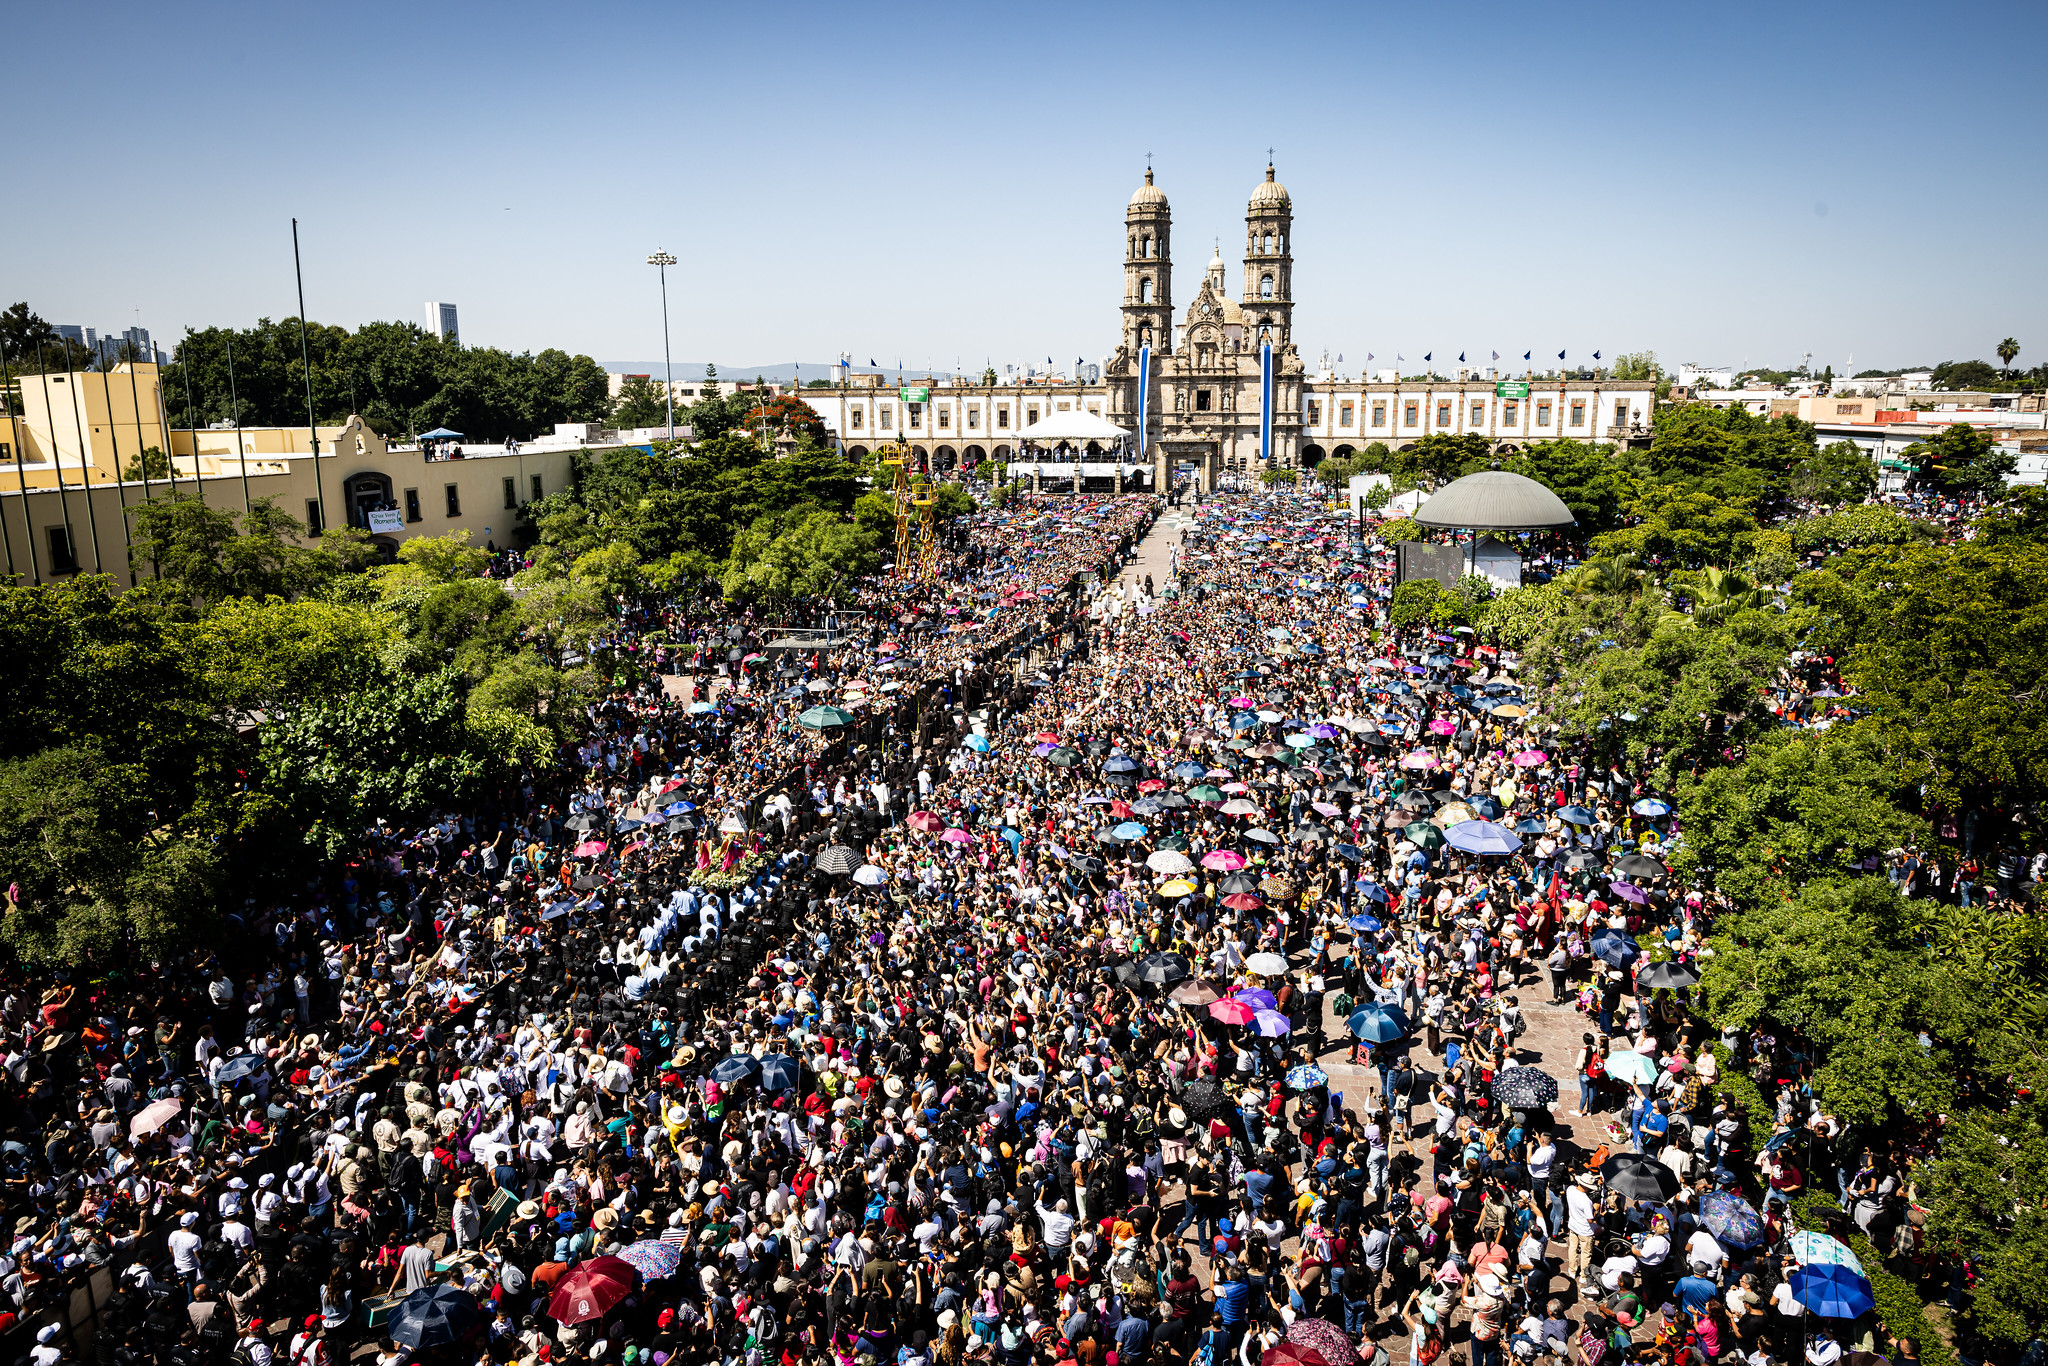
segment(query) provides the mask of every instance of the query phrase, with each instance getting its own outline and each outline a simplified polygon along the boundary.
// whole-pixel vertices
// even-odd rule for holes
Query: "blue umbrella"
[[[1171,771],[1174,776],[1185,783],[1192,783],[1201,780],[1206,774],[1205,765],[1189,760],[1174,765]]]
[[[1513,828],[1519,834],[1543,834],[1547,828],[1546,823],[1540,819],[1533,817],[1525,817],[1517,822]]]
[[[1796,1268],[1790,1278],[1794,1297],[1809,1312],[1826,1318],[1854,1319],[1874,1309],[1874,1295],[1869,1281],[1846,1267],[1838,1265],[1822,1266],[1809,1265]]]
[[[714,1066],[711,1073],[712,1079],[723,1085],[735,1084],[761,1070],[761,1061],[750,1054],[741,1053],[726,1057]]]
[[[761,1085],[763,1090],[774,1091],[793,1089],[798,1083],[798,1064],[793,1058],[779,1054],[763,1055],[761,1061]]]
[[[962,742],[964,746],[981,753],[987,753],[990,749],[990,742],[984,737],[977,734],[970,734]]]
[[[1360,852],[1354,844],[1346,843],[1340,843],[1333,846],[1333,851],[1350,862],[1357,862],[1360,857]]]
[[[1141,767],[1138,761],[1127,756],[1117,755],[1106,760],[1103,766],[1105,773],[1126,773],[1138,771]]]
[[[1595,935],[1591,941],[1590,950],[1593,955],[1615,967],[1627,970],[1640,956],[1641,950],[1635,942],[1619,931],[1607,930]]]
[[[1665,802],[1652,798],[1645,797],[1634,802],[1630,809],[1635,814],[1652,819],[1659,818],[1669,814],[1672,808]]]
[[[1490,793],[1482,793],[1468,799],[1468,803],[1484,820],[1499,821],[1504,810],[1499,800]]]
[[[1446,842],[1455,848],[1468,853],[1488,855],[1501,855],[1514,853],[1522,847],[1522,841],[1513,831],[1487,821],[1467,821],[1452,825],[1445,832]]]
[[[1134,821],[1125,821],[1114,828],[1113,833],[1120,839],[1128,841],[1143,838],[1148,832],[1146,826]]]
[[[667,816],[686,814],[697,809],[694,804],[686,801],[676,801],[663,809],[663,814]]]
[[[1718,1190],[1709,1193],[1700,1200],[1700,1217],[1710,1232],[1722,1243],[1739,1248],[1753,1247],[1763,1239],[1763,1223],[1757,1212],[1738,1196],[1730,1192]]]
[[[1360,896],[1380,904],[1389,904],[1389,898],[1387,892],[1377,884],[1369,882],[1360,882],[1357,886],[1357,891]]]
[[[1328,1076],[1323,1070],[1316,1066],[1304,1064],[1290,1068],[1286,1074],[1286,1081],[1289,1087],[1296,1090],[1308,1090],[1324,1084],[1328,1081]]]
[[[1562,808],[1557,814],[1561,820],[1575,825],[1588,826],[1595,824],[1596,819],[1593,813],[1580,806],[1572,805]]]
[[[1412,1032],[1412,1026],[1403,1012],[1396,1006],[1375,1004],[1362,1007],[1347,1019],[1347,1027],[1359,1038],[1378,1043],[1384,1043],[1405,1037]]]
[[[644,1281],[662,1280],[674,1274],[681,1264],[681,1251],[676,1244],[656,1239],[636,1242],[618,1253],[619,1258],[639,1272]]]
[[[215,1082],[231,1082],[249,1077],[262,1068],[264,1061],[262,1057],[252,1054],[245,1054],[227,1060],[216,1075]]]
[[[1351,929],[1369,932],[1376,932],[1382,928],[1382,922],[1372,916],[1360,914],[1350,917],[1347,923]]]

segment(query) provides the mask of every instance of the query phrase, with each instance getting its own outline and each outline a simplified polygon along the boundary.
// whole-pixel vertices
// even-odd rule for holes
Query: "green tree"
[[[1704,490],[1659,483],[1645,488],[1626,510],[1630,525],[1595,537],[1590,546],[1599,555],[1629,555],[1687,568],[1709,564],[1734,565],[1746,558],[1754,546],[1758,525],[1743,502],[1727,502]]]
[[[37,314],[25,300],[14,304],[0,312],[0,347],[4,347],[10,368],[17,374],[33,370],[39,348],[47,355],[50,351],[63,349],[62,341],[54,326]]]
[[[2010,370],[2012,363],[2021,350],[2020,344],[2010,336],[2001,341],[1996,349],[1996,353],[1999,357],[2004,370],[2002,378],[2010,378]]]
[[[1855,442],[1844,440],[1831,443],[1803,459],[1794,467],[1790,488],[1791,496],[1799,500],[1830,506],[1864,502],[1876,492],[1879,476],[1874,462]]]
[[[1564,611],[1565,595],[1561,584],[1553,581],[1542,585],[1528,584],[1502,592],[1488,603],[1479,624],[1500,645],[1515,649],[1522,649]]]
[[[302,546],[306,526],[278,508],[274,498],[259,498],[242,514],[211,507],[198,497],[180,492],[134,507],[135,534],[131,539],[131,556],[136,566],[156,565],[160,576],[203,605],[210,606],[232,596],[293,596],[314,589],[345,570],[345,561],[336,548]]]
[[[879,566],[879,537],[866,528],[826,512],[815,512],[780,523],[769,517],[760,518],[736,539],[722,579],[727,597],[785,601],[792,598],[830,596],[849,578],[873,574]]]
[[[1950,424],[1931,439],[1910,444],[1900,453],[1902,459],[1916,466],[1910,481],[1913,485],[1946,496],[1968,496],[1987,497],[2004,489],[2006,478],[2017,468],[2017,456],[1999,448],[1989,435],[1964,423]]]
[[[1533,444],[1519,456],[1511,458],[1504,468],[1542,483],[1564,502],[1577,521],[1570,534],[1584,538],[1617,528],[1622,523],[1622,511],[1632,493],[1627,469],[1615,460],[1613,447],[1561,439]]]
[[[1487,438],[1477,433],[1455,433],[1433,432],[1422,436],[1401,453],[1413,469],[1440,486],[1463,474],[1490,467],[1491,444]]]
[[[171,463],[162,450],[154,445],[144,448],[137,457],[131,459],[122,474],[123,480],[168,479],[171,471]]]
[[[406,539],[397,550],[397,562],[429,585],[482,577],[489,564],[489,552],[470,544],[471,534],[466,527],[442,536],[419,536]]]
[[[1651,381],[1659,377],[1660,372],[1657,355],[1653,349],[1639,352],[1624,353],[1615,357],[1611,371],[1612,376],[1616,381],[1633,382]]]
[[[663,388],[648,376],[632,375],[623,380],[611,412],[611,422],[616,428],[627,429],[656,427],[666,424],[669,411],[669,400]]]
[[[2001,386],[2001,372],[1982,360],[1952,361],[1944,362],[1934,367],[1931,377],[1932,388],[1941,391],[1962,391],[1995,389]]]

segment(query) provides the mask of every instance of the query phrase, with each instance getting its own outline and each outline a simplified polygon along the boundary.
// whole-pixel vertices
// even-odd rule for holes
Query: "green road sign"
[[[1501,398],[1523,399],[1528,397],[1530,392],[1530,386],[1527,382],[1515,381],[1501,381],[1496,383],[1495,396]]]
[[[898,391],[900,400],[904,402],[922,404],[929,401],[929,386],[901,386]]]

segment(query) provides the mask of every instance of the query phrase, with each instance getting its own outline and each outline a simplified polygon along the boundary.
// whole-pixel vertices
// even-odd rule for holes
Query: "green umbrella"
[[[1155,847],[1160,850],[1176,850],[1184,852],[1190,848],[1190,841],[1185,835],[1175,832],[1161,837],[1156,843]]]
[[[1059,747],[1048,752],[1044,758],[1047,763],[1062,767],[1071,767],[1081,762],[1082,756],[1080,752],[1068,747]]]
[[[1432,851],[1442,846],[1444,842],[1444,835],[1441,829],[1427,822],[1416,822],[1404,827],[1404,834],[1421,849]]]
[[[799,724],[806,728],[818,730],[854,723],[855,717],[851,713],[845,710],[827,705],[821,705],[804,711],[798,718]]]
[[[1201,784],[1187,790],[1186,795],[1193,802],[1220,802],[1225,799],[1224,794],[1216,786],[1209,784]]]

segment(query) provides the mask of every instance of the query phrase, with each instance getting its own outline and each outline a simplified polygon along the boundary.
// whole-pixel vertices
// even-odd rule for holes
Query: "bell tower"
[[[1244,257],[1245,289],[1242,301],[1248,346],[1255,349],[1261,341],[1271,341],[1278,353],[1291,343],[1291,200],[1285,187],[1276,182],[1274,166],[1269,162],[1264,181],[1255,188],[1247,207],[1247,244]]]
[[[1172,353],[1172,316],[1170,246],[1170,207],[1166,195],[1155,186],[1152,170],[1148,166],[1143,183],[1132,197],[1127,208],[1127,238],[1122,343],[1134,357],[1141,346],[1150,346],[1156,356]]]

